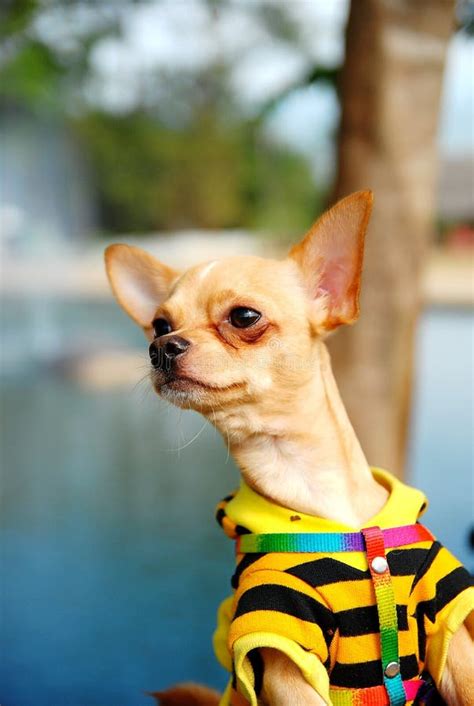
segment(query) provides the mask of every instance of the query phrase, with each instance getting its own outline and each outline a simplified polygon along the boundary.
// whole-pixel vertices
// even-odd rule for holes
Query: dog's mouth
[[[242,388],[245,384],[244,382],[237,382],[224,385],[216,385],[196,379],[192,377],[183,375],[174,375],[171,377],[167,377],[163,380],[153,380],[154,385],[157,392],[165,392],[171,390],[179,392],[183,392],[190,391],[195,388],[212,392],[223,392],[229,390]]]

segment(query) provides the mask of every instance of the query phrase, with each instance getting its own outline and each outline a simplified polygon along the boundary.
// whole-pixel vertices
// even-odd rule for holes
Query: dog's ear
[[[138,324],[145,329],[149,329],[156,310],[161,303],[167,296],[173,283],[179,276],[177,272],[138,247],[121,244],[115,244],[108,247],[105,252],[105,258],[106,272],[113,292],[119,303],[128,315]]]
[[[372,208],[373,196],[371,191],[361,191],[344,198],[320,217],[310,229],[302,241],[291,249],[289,255],[298,265],[301,272],[306,290],[312,302],[317,326],[329,331],[340,325],[353,323],[359,316],[359,295],[364,246],[364,239]]]

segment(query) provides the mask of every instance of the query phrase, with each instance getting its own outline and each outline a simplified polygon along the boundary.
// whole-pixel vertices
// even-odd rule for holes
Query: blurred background
[[[111,241],[135,242],[179,267],[231,253],[282,254],[328,204],[358,188],[373,188],[376,202],[368,240],[361,315],[358,325],[333,337],[331,351],[345,401],[371,463],[391,469],[430,494],[427,523],[472,570],[473,396],[473,133],[474,3],[448,0],[290,0],[167,0],[105,1],[3,0],[0,10],[0,181],[2,451],[0,701],[5,706],[140,706],[151,702],[143,692],[191,678],[221,688],[226,678],[212,656],[211,641],[216,606],[229,590],[233,548],[212,520],[214,505],[238,483],[238,475],[219,436],[195,414],[169,408],[148,390],[146,346],[141,334],[112,301],[103,273],[102,250]]]

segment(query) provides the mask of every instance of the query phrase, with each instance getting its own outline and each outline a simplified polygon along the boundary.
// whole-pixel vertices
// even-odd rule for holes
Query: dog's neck
[[[386,502],[388,492],[375,481],[342,402],[332,373],[329,355],[323,343],[317,343],[315,370],[309,385],[295,392],[291,404],[282,409],[254,413],[254,409],[248,411],[249,424],[240,424],[238,432],[229,434],[230,448],[245,481],[256,491],[279,505],[307,514],[341,522],[352,527],[360,527],[378,512]],[[229,431],[224,420],[217,418],[213,420],[225,435]],[[246,413],[242,409],[240,419],[245,419]]]

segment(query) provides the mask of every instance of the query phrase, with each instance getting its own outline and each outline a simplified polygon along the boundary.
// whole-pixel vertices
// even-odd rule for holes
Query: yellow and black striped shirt
[[[237,555],[237,566],[232,581],[234,592],[220,607],[214,645],[218,659],[233,675],[220,706],[233,706],[231,693],[238,693],[239,706],[246,703],[256,706],[262,679],[262,668],[258,648],[272,647],[283,651],[298,665],[308,682],[330,703],[334,690],[368,688],[383,684],[379,625],[376,601],[365,551],[337,553],[254,553]],[[396,601],[401,676],[403,680],[415,679],[426,669],[438,685],[442,674],[450,638],[464,621],[474,634],[474,590],[469,573],[438,541],[428,540],[399,548],[387,549],[387,555]],[[218,506],[217,519],[229,537],[235,538],[242,534],[334,532],[355,532],[353,528],[335,522],[298,513],[275,505],[243,484],[237,493],[224,499]],[[374,477],[389,490],[389,499],[380,513],[365,525],[383,529],[416,523],[427,505],[424,493],[403,484],[388,473],[374,468]]]

